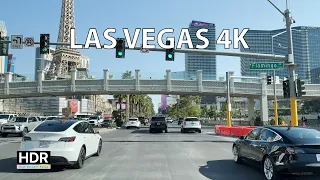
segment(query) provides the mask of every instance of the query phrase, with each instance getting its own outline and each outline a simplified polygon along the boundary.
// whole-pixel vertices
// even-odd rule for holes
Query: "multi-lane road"
[[[259,169],[252,168],[246,165],[237,165],[233,162],[231,148],[234,138],[220,137],[213,134],[212,128],[205,128],[201,134],[195,133],[191,133],[181,134],[179,128],[169,128],[169,133],[148,134],[148,128],[142,128],[138,130],[117,129],[100,134],[103,138],[103,149],[100,157],[93,157],[85,161],[85,165],[81,170],[67,169],[55,169],[48,171],[39,171],[25,172],[16,170],[16,152],[19,148],[20,138],[16,137],[0,138],[0,179],[7,180],[67,180],[71,179],[82,180],[151,180],[155,179],[164,180],[199,180],[203,179],[224,180],[245,180],[249,179],[260,180],[264,179],[263,175]]]

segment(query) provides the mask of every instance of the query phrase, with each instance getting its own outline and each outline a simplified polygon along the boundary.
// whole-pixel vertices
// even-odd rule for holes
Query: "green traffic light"
[[[123,54],[120,50],[118,53],[119,56],[122,56]]]
[[[47,48],[43,48],[42,51],[42,52],[46,52],[47,50]]]
[[[168,58],[172,59],[171,58],[173,57],[172,54],[168,54]]]

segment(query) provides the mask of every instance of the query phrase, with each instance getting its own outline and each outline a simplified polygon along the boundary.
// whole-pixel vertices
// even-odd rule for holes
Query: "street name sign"
[[[23,49],[23,36],[21,35],[11,35],[11,49]]]
[[[283,69],[284,67],[284,63],[282,62],[263,62],[261,63],[254,63],[250,64],[249,70],[268,70]]]

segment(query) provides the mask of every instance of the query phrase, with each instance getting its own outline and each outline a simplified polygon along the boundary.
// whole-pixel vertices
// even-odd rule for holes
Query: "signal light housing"
[[[125,58],[125,39],[123,38],[117,38],[116,43],[116,58]]]
[[[50,40],[50,34],[40,34],[40,54],[47,54],[49,53],[49,49],[50,45],[49,46]]]
[[[267,85],[270,85],[272,81],[271,75],[270,77],[268,74],[267,79]]]
[[[290,91],[289,80],[285,80],[284,82],[283,80],[283,94],[284,98],[290,98]]]
[[[166,49],[166,61],[174,61],[174,48],[168,48],[170,49]],[[170,41],[167,40],[166,43],[166,45],[170,45]]]

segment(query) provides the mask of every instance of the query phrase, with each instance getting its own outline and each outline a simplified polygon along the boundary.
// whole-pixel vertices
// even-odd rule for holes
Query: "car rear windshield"
[[[319,143],[320,141],[320,131],[314,129],[302,128],[287,128],[289,129],[284,132],[283,132],[290,140],[296,143],[301,143],[305,142],[312,143],[313,140],[315,143]]]
[[[151,121],[165,121],[165,117],[152,117]]]
[[[109,119],[102,121],[104,122],[111,122],[111,120],[107,120]]]
[[[42,123],[37,127],[33,130],[35,131],[42,132],[61,132],[66,130],[72,125],[76,122],[78,121],[74,120],[64,120],[66,121],[58,120],[54,120],[50,121],[46,121]]]
[[[140,120],[144,120],[146,118],[142,117],[137,118]]]
[[[199,119],[197,118],[186,118],[185,121],[199,121]]]
[[[57,118],[58,117],[49,117],[45,120],[53,120]]]
[[[129,121],[137,121],[137,119],[129,119]]]

